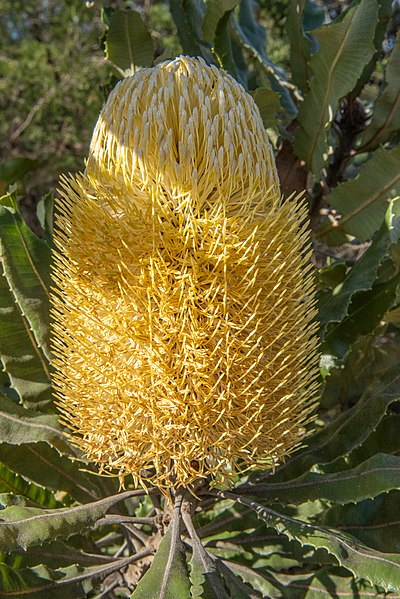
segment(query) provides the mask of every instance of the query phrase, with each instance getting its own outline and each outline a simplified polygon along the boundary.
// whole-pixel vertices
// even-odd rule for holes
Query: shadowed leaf
[[[120,72],[126,75],[132,75],[137,67],[146,67],[151,66],[154,56],[154,45],[150,34],[146,28],[139,12],[131,9],[129,10],[117,10],[112,13],[109,19],[109,27],[106,37],[106,58],[116,66]]]
[[[298,541],[303,546],[325,549],[337,559],[338,563],[352,572],[354,576],[366,579],[371,583],[382,587],[387,591],[400,590],[400,554],[380,553],[360,543],[356,538],[338,531],[306,523],[267,508],[256,502],[242,498],[238,496],[237,501],[251,507],[262,521],[290,539]],[[230,492],[220,492],[221,496],[232,497]]]
[[[26,319],[35,339],[43,364],[52,358],[49,347],[50,324],[49,307],[50,269],[50,246],[44,241],[36,237],[22,219],[17,210],[16,202],[14,196],[6,196],[6,201],[12,205],[0,205],[0,248],[3,270],[13,296],[22,314]]]
[[[373,498],[385,492],[395,489],[400,489],[400,457],[379,453],[354,468],[330,474],[308,473],[285,483],[280,483],[243,487],[240,491],[273,503],[292,503],[296,504],[319,499],[341,504],[354,503],[367,499]]]
[[[323,224],[317,232],[317,236],[326,243],[333,244],[337,242],[336,236],[338,232],[345,233],[355,237],[360,241],[371,239],[381,223],[387,208],[391,193],[394,189],[400,185],[400,174],[399,170],[400,158],[400,145],[390,150],[378,149],[362,168],[356,178],[340,184],[329,193],[326,197],[327,202],[343,216],[335,222],[334,226],[330,223]]]
[[[400,71],[400,31],[398,31],[394,45],[386,70],[386,85],[374,105],[372,120],[370,125],[365,131],[363,136],[361,150],[369,151],[374,149],[379,145],[389,140],[392,134],[400,129],[400,79],[399,75]]]

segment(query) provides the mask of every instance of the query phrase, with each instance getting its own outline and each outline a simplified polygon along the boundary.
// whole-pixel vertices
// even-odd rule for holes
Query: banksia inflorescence
[[[180,57],[122,80],[110,95],[96,125],[85,172],[65,182],[56,236],[54,313],[55,384],[63,419],[88,460],[98,463],[102,473],[132,474],[137,485],[150,482],[163,488],[190,486],[200,476],[227,483],[235,472],[243,472],[253,467],[272,467],[298,446],[315,405],[317,363],[314,286],[308,262],[310,251],[303,203],[290,200],[282,202],[272,151],[256,105],[242,87],[223,71],[198,59]]]

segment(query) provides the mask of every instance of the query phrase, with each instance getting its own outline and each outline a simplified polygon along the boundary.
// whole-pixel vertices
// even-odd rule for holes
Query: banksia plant
[[[282,199],[271,147],[255,102],[231,76],[199,59],[181,57],[140,71],[120,82],[110,95],[97,121],[84,174],[64,181],[57,226],[53,275],[56,287],[53,297],[55,386],[63,421],[70,429],[73,441],[88,460],[97,464],[102,474],[132,475],[136,485],[154,484],[162,489],[193,486],[197,478],[228,485],[233,476],[255,468],[273,468],[300,444],[315,407],[317,361],[314,289],[304,202]]]
[[[295,597],[400,597],[399,500],[399,346],[400,342],[399,197],[400,124],[398,118],[400,39],[392,1],[355,0],[333,14],[316,1],[276,3],[171,1],[145,4],[139,13],[131,3],[107,3],[102,11],[105,57],[123,77],[107,101],[97,123],[84,172],[63,178],[54,231],[52,194],[45,195],[37,206],[36,236],[20,213],[20,193],[46,177],[27,174],[37,164],[14,152],[0,168],[0,266],[0,384],[0,596],[160,599],[291,599]],[[168,38],[169,52],[193,55],[153,65]],[[45,113],[40,110],[21,138],[24,148]],[[9,46],[15,55],[23,30]],[[89,21],[85,18],[79,33],[87,37]],[[88,3],[92,15],[102,3]],[[268,138],[273,135],[276,164]],[[263,23],[269,24],[269,46]]]

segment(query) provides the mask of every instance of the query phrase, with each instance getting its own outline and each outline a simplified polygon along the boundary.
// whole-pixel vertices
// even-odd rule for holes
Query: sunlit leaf
[[[310,30],[322,26],[324,19],[324,10],[320,7],[312,0],[294,0],[289,3],[286,25],[290,43],[290,54],[292,78],[298,87],[304,92],[308,91],[311,74],[309,63],[311,54],[318,49],[318,44],[315,39],[309,32]]]
[[[319,177],[320,172],[327,159],[327,128],[334,118],[338,107],[339,100],[352,90],[367,63],[375,51],[373,40],[375,30],[378,8],[376,0],[357,0],[339,17],[329,24],[315,30],[313,34],[319,43],[319,49],[312,57],[309,64],[313,74],[310,83],[310,89],[301,106],[298,117],[300,127],[295,139],[295,150],[315,176]]]

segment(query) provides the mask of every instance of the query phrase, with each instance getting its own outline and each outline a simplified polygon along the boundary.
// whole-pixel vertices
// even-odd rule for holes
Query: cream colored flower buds
[[[298,445],[315,404],[317,365],[314,286],[308,263],[310,251],[303,204],[281,199],[272,151],[256,105],[240,85],[226,73],[197,59],[180,57],[121,81],[108,98],[94,131],[85,173],[65,182],[56,236],[54,314],[55,382],[60,410],[75,442],[102,473],[132,474],[137,485],[147,481],[164,488],[190,485],[200,476],[227,483],[235,473],[254,467],[272,467]]]

